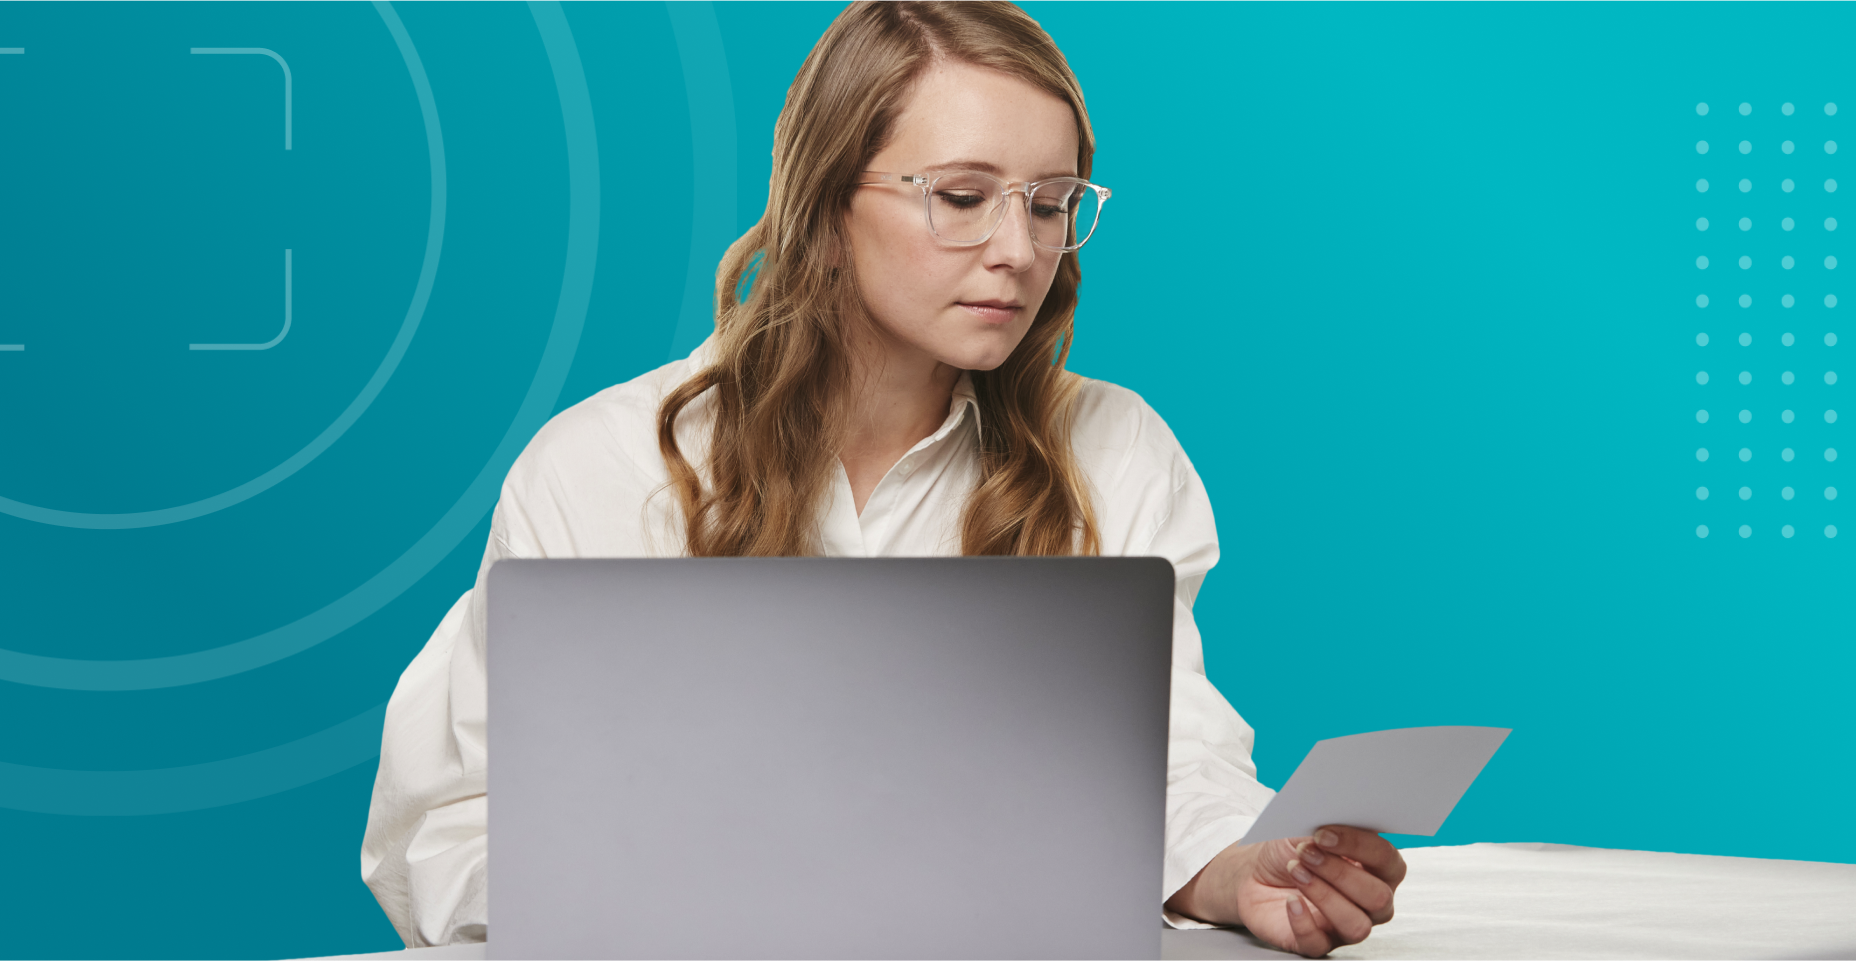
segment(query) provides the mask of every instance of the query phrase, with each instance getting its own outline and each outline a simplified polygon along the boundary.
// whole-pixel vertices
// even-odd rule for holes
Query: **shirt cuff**
[[[1178,884],[1163,892],[1163,920],[1169,927],[1177,929],[1208,929],[1222,926],[1196,920],[1164,908],[1164,902],[1194,877],[1217,855],[1240,840],[1254,824],[1258,817],[1249,815],[1219,818],[1197,835],[1167,853],[1167,877],[1179,879]]]

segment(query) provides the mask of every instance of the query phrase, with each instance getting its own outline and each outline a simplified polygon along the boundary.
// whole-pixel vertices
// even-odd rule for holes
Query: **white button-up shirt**
[[[362,876],[409,948],[487,939],[485,579],[492,564],[503,558],[675,556],[683,552],[683,526],[657,442],[656,415],[665,394],[699,369],[710,347],[706,343],[689,357],[605,390],[554,417],[533,439],[505,479],[475,587],[457,601],[401,677],[388,705],[380,760],[361,856]],[[1244,833],[1273,793],[1254,778],[1253,732],[1205,676],[1200,637],[1190,609],[1204,578],[1219,556],[1212,511],[1200,478],[1167,425],[1136,393],[1107,383],[1085,379],[1073,429],[1073,448],[1091,489],[1103,554],[1165,556],[1176,571],[1163,886],[1156,907]],[[969,377],[961,376],[942,427],[913,447],[875,487],[860,515],[841,467],[821,511],[821,548],[826,556],[936,556],[960,554],[959,518],[978,477],[978,406]],[[702,463],[713,416],[710,393],[689,404],[678,420],[679,445],[693,463]],[[1174,915],[1173,924],[1199,926]]]

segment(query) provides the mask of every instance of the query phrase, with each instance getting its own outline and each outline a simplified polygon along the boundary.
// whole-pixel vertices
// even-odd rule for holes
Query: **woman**
[[[1248,755],[1253,733],[1205,677],[1191,604],[1218,551],[1210,504],[1198,477],[1164,421],[1133,392],[1064,371],[1080,277],[1077,256],[1109,191],[1088,183],[1094,143],[1080,87],[1048,34],[1012,4],[853,4],[836,19],[798,72],[777,125],[769,202],[764,218],[729,250],[717,275],[717,332],[688,358],[606,390],[554,418],[535,438],[506,478],[476,587],[457,602],[403,676],[391,702],[362,859],[364,877],[409,946],[486,939],[484,579],[502,557],[703,555],[1129,554],[1167,556],[1177,571],[1163,906],[1173,924],[1241,923],[1269,942],[1313,957],[1362,938],[1387,918],[1405,863],[1383,838],[1347,827],[1324,828],[1315,838],[1237,845],[1269,797]]]

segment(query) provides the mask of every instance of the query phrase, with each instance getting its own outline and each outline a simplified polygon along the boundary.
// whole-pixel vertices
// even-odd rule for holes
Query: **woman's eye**
[[[939,191],[936,195],[939,200],[951,206],[961,209],[969,209],[983,204],[985,200],[984,194],[973,191]]]
[[[1066,212],[1061,204],[1049,203],[1034,203],[1032,207],[1033,215],[1041,219],[1058,219],[1064,217]]]

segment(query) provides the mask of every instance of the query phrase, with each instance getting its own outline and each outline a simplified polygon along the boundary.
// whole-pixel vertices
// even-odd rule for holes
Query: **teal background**
[[[1837,279],[1837,154],[1827,154],[1856,101],[1838,41],[1853,26],[1848,5],[1146,5],[1029,3],[1081,76],[1100,143],[1094,178],[1116,192],[1088,249],[1073,369],[1138,390],[1170,421],[1211,489],[1225,554],[1197,603],[1211,676],[1256,729],[1261,780],[1278,787],[1317,738],[1416,724],[1490,724],[1516,730],[1437,838],[1400,843],[1521,841],[1851,862],[1850,573],[1835,463],[1837,393]],[[5,5],[0,8],[0,54],[0,345],[0,441],[0,840],[0,954],[9,957],[293,957],[399,946],[357,873],[382,703],[477,565],[500,472],[547,415],[681,353],[701,338],[707,277],[722,250],[764,205],[772,126],[793,73],[837,5],[180,5]],[[430,263],[429,302],[390,379],[328,449],[255,496],[170,524],[151,513],[212,498],[274,470],[338,420],[394,350]],[[292,332],[271,351],[188,351],[189,342],[263,342],[280,329],[280,249],[293,250]],[[189,47],[269,47],[288,61],[293,79],[293,149],[280,149],[280,67],[265,56],[189,56]],[[442,165],[419,98],[422,71],[441,134]]]

